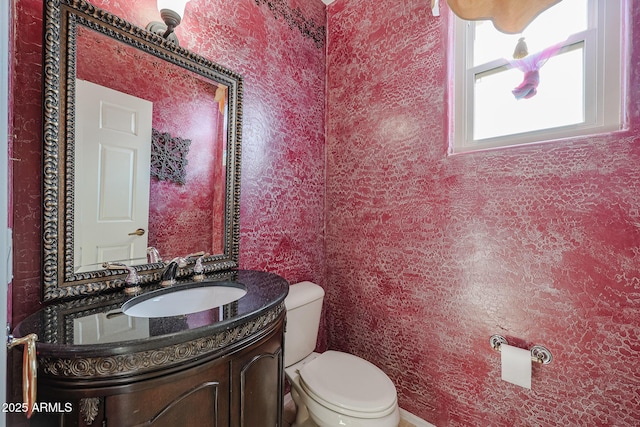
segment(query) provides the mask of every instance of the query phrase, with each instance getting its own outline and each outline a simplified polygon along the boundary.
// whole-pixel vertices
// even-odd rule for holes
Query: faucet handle
[[[172,259],[170,263],[175,262],[177,263],[180,268],[186,267],[188,262],[191,258],[195,258],[197,257],[201,258],[210,255],[204,251],[200,251],[198,252],[192,253],[187,255],[183,257],[176,257]]]
[[[193,270],[193,280],[199,282],[205,280],[204,267],[202,263],[205,255],[203,254],[202,256],[198,257],[195,263]]]
[[[125,279],[125,286],[124,290],[127,295],[133,295],[138,293],[141,291],[141,287],[139,285],[139,277],[134,267],[126,265],[122,263],[114,262],[104,262],[102,267],[111,270],[115,270],[126,269],[128,273]]]
[[[205,256],[205,251],[200,251],[189,254],[185,258],[189,259],[188,258],[200,257]]]
[[[163,262],[158,250],[158,249],[152,246],[147,248],[147,262],[150,263],[156,263]]]

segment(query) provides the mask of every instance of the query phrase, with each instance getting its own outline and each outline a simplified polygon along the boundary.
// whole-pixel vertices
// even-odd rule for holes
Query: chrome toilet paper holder
[[[550,364],[553,358],[551,352],[545,347],[541,345],[534,345],[530,350],[531,354],[531,358],[534,362],[542,364]],[[493,349],[499,352],[501,344],[508,344],[507,340],[503,336],[499,335],[492,335],[490,338],[490,344]]]

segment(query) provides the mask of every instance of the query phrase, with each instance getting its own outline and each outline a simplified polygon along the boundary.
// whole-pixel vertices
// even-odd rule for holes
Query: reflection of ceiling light
[[[179,25],[184,14],[186,4],[190,0],[157,0],[157,6],[161,17],[164,23],[154,21],[149,23],[146,28],[147,30],[161,35],[165,38],[172,41],[177,45],[178,41],[177,37],[174,32],[175,27]]]

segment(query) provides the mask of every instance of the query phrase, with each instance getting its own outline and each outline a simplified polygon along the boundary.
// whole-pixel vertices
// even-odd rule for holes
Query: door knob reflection
[[[137,236],[143,236],[145,234],[145,230],[141,228],[138,228],[136,231],[128,234],[130,236],[136,235]]]

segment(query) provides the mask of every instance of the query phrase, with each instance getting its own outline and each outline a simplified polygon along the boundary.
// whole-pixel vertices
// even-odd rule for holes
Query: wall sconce
[[[157,7],[160,12],[160,15],[164,23],[153,21],[148,24],[146,28],[149,31],[159,34],[164,38],[171,41],[177,45],[179,45],[178,39],[174,32],[175,27],[179,25],[184,14],[186,4],[191,0],[157,0]]]

